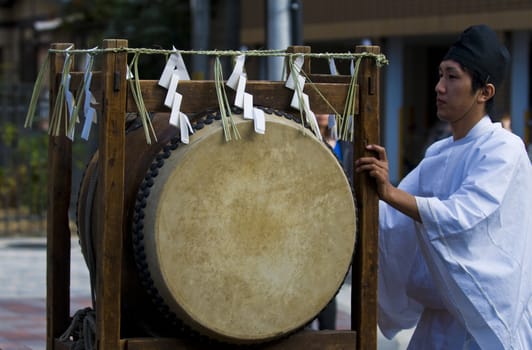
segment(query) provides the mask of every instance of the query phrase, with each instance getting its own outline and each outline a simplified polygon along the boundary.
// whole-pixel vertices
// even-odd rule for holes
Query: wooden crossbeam
[[[310,80],[306,85],[303,92],[309,95],[309,103],[314,113],[320,114],[335,113],[343,113],[351,76],[311,75]],[[177,92],[185,96],[181,105],[181,111],[185,113],[196,113],[208,108],[218,108],[218,101],[214,81],[204,80],[179,81]],[[254,99],[254,104],[287,111],[293,109],[289,106],[295,91],[285,88],[283,81],[261,81],[249,80],[246,85],[246,92],[252,94]],[[157,80],[140,80],[141,93],[146,109],[150,112],[170,112],[169,108],[163,105],[167,90],[159,85]],[[97,72],[93,75],[91,90],[97,102],[102,102],[101,89],[101,73]],[[136,112],[137,108],[129,84],[128,85],[126,112]],[[71,86],[77,88],[84,75],[80,72],[71,72],[72,79]],[[230,102],[234,101],[234,91],[226,86],[225,90]],[[73,89],[74,95],[77,90]]]

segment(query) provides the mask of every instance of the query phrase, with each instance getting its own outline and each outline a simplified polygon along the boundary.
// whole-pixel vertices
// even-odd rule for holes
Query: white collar
[[[489,130],[493,128],[495,124],[493,123],[488,115],[486,115],[482,118],[481,118],[467,134],[467,135],[459,140],[455,141],[455,144],[468,142],[473,139],[475,139],[482,135]]]

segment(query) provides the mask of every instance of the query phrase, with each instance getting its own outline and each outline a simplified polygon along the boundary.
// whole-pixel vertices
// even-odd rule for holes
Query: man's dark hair
[[[472,86],[471,92],[474,94],[475,93],[480,89],[484,88],[489,82],[486,82],[482,80],[478,73],[466,67],[464,67],[460,62],[459,64],[464,71],[465,71],[471,76]],[[487,114],[490,114],[492,112],[494,104],[494,100],[495,96],[494,96],[487,101],[486,100],[485,109]],[[497,92],[497,90],[495,90],[495,95]]]

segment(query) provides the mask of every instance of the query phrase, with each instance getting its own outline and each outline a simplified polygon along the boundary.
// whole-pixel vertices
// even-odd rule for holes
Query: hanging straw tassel
[[[25,129],[32,126],[35,115],[36,108],[42,87],[42,83],[44,75],[49,69],[50,55],[49,52],[46,56],[40,69],[34,85],[30,102],[24,125]]]
[[[236,141],[241,138],[238,130],[234,121],[232,117],[231,108],[225,91],[223,78],[223,74],[221,66],[220,57],[217,56],[214,63],[214,71],[215,85],[220,111],[223,131],[224,131],[225,140],[228,141],[232,140],[231,134],[231,130],[233,131],[233,135]]]
[[[53,136],[59,136],[61,126],[64,122],[65,135],[67,135],[69,128],[69,121],[66,117],[64,121],[61,120],[64,113],[64,108],[66,108],[65,93],[65,86],[70,75],[70,70],[72,63],[72,57],[69,53],[67,48],[65,51],[66,55],[65,61],[63,67],[61,83],[58,88],[57,96],[51,116],[50,121],[48,133]]]
[[[354,116],[355,110],[355,106],[356,98],[358,94],[358,86],[357,81],[358,77],[358,73],[361,60],[361,57],[357,57],[354,67],[354,71],[351,77],[347,95],[346,102],[344,109],[343,115],[339,116],[338,125],[338,133],[341,140],[353,141],[354,133],[354,123],[351,122],[351,120]]]
[[[143,100],[139,78],[138,65],[138,59],[141,53],[137,52],[134,56],[129,66],[130,72],[133,72],[133,77],[129,79],[131,91],[136,104],[143,127],[147,143],[151,145],[150,131],[153,136],[156,143],[157,142],[157,138]]]

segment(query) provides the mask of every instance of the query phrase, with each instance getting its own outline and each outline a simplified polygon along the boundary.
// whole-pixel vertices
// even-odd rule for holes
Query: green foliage
[[[14,207],[21,205],[29,209],[31,213],[38,214],[44,211],[46,207],[47,165],[47,156],[48,136],[44,133],[29,133],[26,135],[21,135],[20,130],[15,124],[7,122],[0,131],[0,144],[4,151],[7,155],[5,163],[0,164],[0,183],[4,184],[0,187],[0,201]]]
[[[67,3],[63,9],[65,18],[72,18],[71,22],[66,20],[63,31],[81,36],[73,41],[84,47],[92,47],[100,45],[101,41],[106,38],[127,39],[130,47],[171,49],[173,44],[178,49],[190,49],[190,21],[189,0],[97,0],[89,1],[75,0]],[[141,63],[142,67],[143,78],[150,79],[158,77],[165,59],[157,55],[144,57]]]
[[[16,125],[15,125],[11,123],[6,123],[1,131],[0,136],[0,141],[7,146],[13,145],[16,141],[18,132]]]

